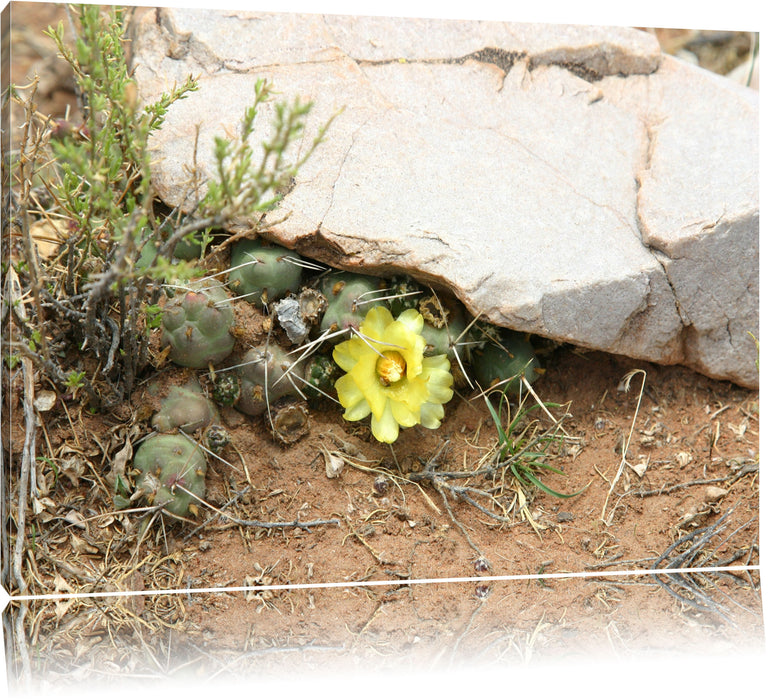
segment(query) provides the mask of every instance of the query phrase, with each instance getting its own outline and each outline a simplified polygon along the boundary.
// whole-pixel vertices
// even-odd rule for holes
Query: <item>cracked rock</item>
[[[706,375],[758,387],[755,337],[759,334],[758,94],[723,78],[663,55],[651,34],[622,28],[167,9],[137,11],[133,60],[141,98],[148,103],[190,75],[198,76],[200,89],[172,107],[162,130],[154,136],[154,187],[167,204],[191,210],[200,195],[190,185],[198,130],[197,165],[203,183],[216,172],[209,147],[214,136],[235,133],[258,77],[267,78],[284,98],[314,101],[300,153],[334,112],[345,107],[273,215],[279,222],[266,233],[273,240],[332,266],[386,276],[402,272],[452,291],[472,312],[500,325],[591,348],[665,364],[683,363]],[[267,137],[274,107],[270,102],[261,116],[268,132],[256,131],[256,143]]]

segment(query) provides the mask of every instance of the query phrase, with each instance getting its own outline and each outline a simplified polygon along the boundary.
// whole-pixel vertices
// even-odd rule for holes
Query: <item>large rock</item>
[[[134,60],[141,98],[148,102],[192,74],[199,77],[200,90],[174,105],[155,140],[155,186],[165,202],[191,210],[198,194],[190,188],[196,128],[200,130],[196,164],[204,179],[215,172],[210,145],[215,134],[235,133],[258,76],[268,78],[280,94],[314,101],[302,150],[331,115],[343,106],[324,142],[305,165],[275,215],[287,218],[270,229],[269,237],[334,266],[386,274],[401,270],[452,290],[470,310],[498,324],[579,345],[661,363],[683,363],[703,373],[751,387],[758,386],[755,343],[749,333],[758,334],[758,95],[728,80],[661,55],[652,35],[629,29],[181,10],[173,9],[141,13],[135,27]],[[265,105],[267,129],[275,108]]]

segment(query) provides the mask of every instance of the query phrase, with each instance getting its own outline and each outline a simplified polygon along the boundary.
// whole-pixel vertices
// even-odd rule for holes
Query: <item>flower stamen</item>
[[[397,382],[406,375],[406,362],[400,353],[393,351],[388,351],[378,359],[376,363],[376,371],[380,383],[384,386],[389,386]]]

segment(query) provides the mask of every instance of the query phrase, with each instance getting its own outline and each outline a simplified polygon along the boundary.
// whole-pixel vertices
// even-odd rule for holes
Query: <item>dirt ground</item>
[[[222,513],[202,507],[195,526],[155,522],[140,542],[137,513],[114,511],[106,481],[111,468],[129,457],[128,446],[151,431],[150,420],[168,386],[195,378],[208,391],[209,375],[166,366],[150,370],[130,403],[108,414],[91,415],[76,397],[59,395],[39,412],[39,498],[28,518],[26,573],[31,594],[148,591],[148,595],[78,600],[41,600],[8,606],[4,618],[10,670],[25,670],[17,643],[23,628],[31,671],[48,683],[75,682],[99,668],[103,677],[145,673],[202,677],[251,673],[282,674],[313,669],[446,668],[462,663],[496,665],[604,654],[615,656],[697,650],[723,654],[763,645],[763,625],[759,573],[747,570],[666,574],[657,579],[632,573],[653,568],[746,567],[759,565],[759,393],[707,378],[681,367],[666,367],[563,345],[542,357],[546,372],[533,386],[550,413],[563,420],[564,442],[551,452],[549,463],[564,473],[541,472],[541,479],[556,492],[583,492],[565,500],[516,482],[508,473],[467,479],[444,477],[491,462],[497,434],[482,398],[462,389],[446,407],[446,418],[439,430],[405,429],[392,448],[372,439],[367,425],[344,422],[340,407],[326,403],[311,411],[307,435],[288,447],[273,440],[264,421],[222,408],[221,420],[232,442],[208,468],[206,501]],[[59,6],[19,4],[14,18],[16,71],[54,65],[32,29],[56,21]],[[3,443],[11,481],[24,439],[20,374],[4,370]],[[48,108],[55,112],[69,102],[67,87],[52,79]],[[261,527],[252,523],[316,523],[308,526]],[[202,590],[276,585],[278,590]],[[240,343],[259,332],[246,320]],[[634,369],[636,373],[626,393],[621,380]],[[553,423],[541,408],[535,413],[545,427]],[[153,590],[184,589],[175,595],[150,595]],[[327,463],[343,468],[337,476],[327,475]],[[52,389],[39,377],[38,396]]]
[[[587,487],[581,495],[563,501],[540,492],[526,492],[528,513],[514,507],[508,524],[498,523],[468,503],[449,499],[450,511],[433,487],[406,482],[411,468],[428,463],[449,440],[436,465],[439,471],[472,469],[495,444],[495,429],[481,401],[455,397],[438,432],[419,428],[404,431],[392,450],[374,441],[363,427],[345,423],[336,408],[312,412],[309,435],[290,447],[276,445],[263,422],[224,410],[222,418],[247,466],[252,488],[230,447],[223,454],[235,467],[211,462],[206,500],[229,515],[248,521],[339,520],[338,524],[285,528],[238,526],[227,518],[201,519],[199,530],[177,525],[158,527],[136,553],[137,519],[129,515],[95,515],[112,511],[102,492],[105,472],[128,435],[149,433],[148,419],[89,416],[77,407],[47,413],[44,440],[63,470],[37,519],[38,545],[29,565],[34,593],[190,589],[292,584],[300,590],[202,592],[101,601],[98,608],[84,601],[35,603],[27,617],[42,673],[65,674],[73,662],[97,664],[96,648],[112,659],[117,638],[127,634],[130,648],[141,638],[163,659],[165,645],[172,645],[175,670],[193,655],[232,654],[252,671],[304,669],[327,657],[327,664],[447,664],[456,657],[473,662],[666,649],[742,650],[763,641],[759,574],[746,571],[662,577],[663,588],[653,578],[615,573],[647,568],[758,565],[758,394],[678,368],[665,368],[563,347],[546,360],[547,372],[536,388],[545,402],[570,402],[571,417],[563,424],[571,437],[551,462],[566,473],[543,476],[547,484],[564,493]],[[627,465],[616,483],[623,441],[629,433],[638,393],[617,391],[622,377],[636,366],[647,370],[647,382],[628,455],[629,464],[646,467],[642,477]],[[339,477],[326,477],[325,451],[350,460]],[[164,387],[139,394],[136,409],[149,415]],[[159,382],[181,382],[188,373],[166,368]],[[463,582],[407,584],[408,580],[465,578]],[[616,574],[592,578],[553,578],[564,573]],[[698,552],[683,559],[679,553],[706,537]],[[488,578],[515,575],[535,575],[521,582]],[[286,649],[283,660],[269,650]],[[657,560],[678,542],[667,559]]]

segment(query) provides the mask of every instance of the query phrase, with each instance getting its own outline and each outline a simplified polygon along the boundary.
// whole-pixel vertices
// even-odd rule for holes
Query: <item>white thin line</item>
[[[397,579],[370,581],[306,583],[298,584],[280,584],[207,588],[164,589],[159,590],[125,591],[28,595],[11,595],[9,601],[57,600],[120,597],[139,595],[159,595],[209,593],[228,593],[254,591],[297,590],[307,590],[331,588],[356,588],[455,583],[480,583],[504,581],[520,581],[585,578],[596,579],[604,577],[639,577],[657,575],[710,572],[759,571],[761,565],[738,565],[721,567],[695,567],[610,571],[501,575],[458,577],[418,579]]]

